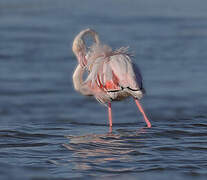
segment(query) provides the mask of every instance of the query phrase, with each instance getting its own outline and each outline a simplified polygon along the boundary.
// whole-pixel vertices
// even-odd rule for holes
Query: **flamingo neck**
[[[83,80],[83,76],[84,70],[81,66],[79,63],[75,70],[73,76],[73,83],[75,90],[80,91],[82,84]]]

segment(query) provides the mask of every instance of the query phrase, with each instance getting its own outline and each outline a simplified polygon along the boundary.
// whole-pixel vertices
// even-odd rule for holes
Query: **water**
[[[205,179],[207,172],[207,125],[206,121],[207,97],[207,81],[206,77],[207,57],[207,2],[188,0],[168,2],[163,0],[155,1],[107,1],[49,0],[22,1],[14,0],[1,0],[0,5],[0,100],[0,179],[101,179],[153,179]],[[107,109],[99,104],[92,98],[84,97],[74,91],[71,77],[77,62],[71,51],[72,40],[77,33],[87,27],[91,27],[98,31],[102,40],[114,48],[130,45],[131,49],[135,54],[135,62],[139,65],[143,75],[147,94],[141,102],[151,121],[152,125],[151,129],[144,128],[145,124],[132,99],[112,104],[114,128],[111,134],[108,128]]]

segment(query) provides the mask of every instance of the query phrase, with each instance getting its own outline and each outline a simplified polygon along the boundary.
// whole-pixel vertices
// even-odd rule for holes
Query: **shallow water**
[[[184,179],[205,179],[207,172],[207,122],[207,92],[207,80],[206,76],[207,58],[207,6],[206,2],[189,0],[167,2],[160,0],[155,2],[151,0],[145,2],[137,1],[126,2],[122,0],[118,1],[88,1],[47,0],[43,1],[9,0],[11,1],[1,0],[0,5],[1,22],[0,27],[0,136],[0,179],[113,179]],[[140,66],[144,79],[144,83],[147,93],[141,102],[151,121],[152,129],[145,128],[145,124],[132,99],[112,104],[113,118],[114,127],[111,133],[108,128],[107,109],[92,98],[84,97],[74,91],[71,77],[76,64],[75,58],[71,51],[72,40],[79,31],[87,27],[91,27],[97,30],[104,42],[116,48],[129,45],[135,56],[134,61]]]

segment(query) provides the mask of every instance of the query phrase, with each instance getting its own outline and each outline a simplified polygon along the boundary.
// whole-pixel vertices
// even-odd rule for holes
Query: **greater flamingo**
[[[84,95],[90,96],[93,95],[100,103],[107,104],[108,108],[109,126],[112,127],[112,118],[111,101],[120,100],[130,96],[134,98],[136,104],[143,116],[148,128],[150,128],[151,124],[146,116],[144,111],[138,100],[141,99],[145,91],[142,84],[142,78],[141,74],[136,65],[132,63],[130,54],[127,52],[128,48],[121,48],[114,51],[108,46],[101,44],[97,32],[91,29],[85,29],[76,36],[74,40],[72,49],[79,63],[76,68],[73,75],[73,82],[75,90],[79,92]],[[88,34],[92,36],[94,40],[94,44],[90,47],[88,51],[84,41],[84,37]],[[88,71],[88,77],[83,82],[83,75],[85,71]]]

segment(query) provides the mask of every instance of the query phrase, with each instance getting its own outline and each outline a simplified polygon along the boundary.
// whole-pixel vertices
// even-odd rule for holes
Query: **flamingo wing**
[[[142,88],[142,78],[138,68],[133,64],[132,64],[130,59],[129,56],[122,54],[118,54],[120,55],[115,55],[107,57],[100,57],[95,60],[92,67],[87,79],[86,78],[86,82],[92,91],[97,100],[98,100],[103,103],[111,101],[111,97],[113,99],[117,97],[113,94],[113,96],[108,92],[119,92],[123,90],[123,89],[127,89],[128,90],[130,94],[137,98],[141,98],[142,96],[142,92],[140,91]]]
[[[127,55],[120,54],[120,55],[111,56],[110,59],[110,66],[112,70],[112,71],[117,78],[120,86],[124,88],[128,88],[132,90],[141,90],[142,88],[142,77],[140,72],[138,68],[133,64],[132,63],[130,57]]]
[[[121,55],[116,55],[105,58],[101,57],[96,59],[93,64],[93,68],[92,68],[86,81],[91,83],[90,84],[91,88],[98,88],[104,91],[116,91],[121,90],[124,88],[129,88],[133,90],[141,90],[142,88],[142,77],[140,72],[137,66],[131,62],[130,58],[126,55],[120,54]]]
[[[89,74],[88,78],[86,80],[87,82],[91,82],[91,87],[92,89],[96,89],[98,88],[103,91],[112,91],[121,90],[121,88],[119,85],[118,79],[114,73],[111,67],[109,62],[109,58],[105,58],[101,57],[102,58],[97,58],[95,62],[94,61],[93,66],[90,73]]]
[[[110,79],[110,75],[111,71],[107,68],[104,60],[102,59],[104,58],[97,58],[94,62],[90,72],[86,80],[85,79],[85,84],[87,84],[89,88],[90,88],[93,93],[93,94],[98,101],[102,103],[110,102],[111,101],[111,97],[106,93],[106,88],[105,90],[106,84],[105,82],[109,79]],[[105,73],[102,72],[105,71]],[[107,76],[104,75],[108,74],[107,75]]]

